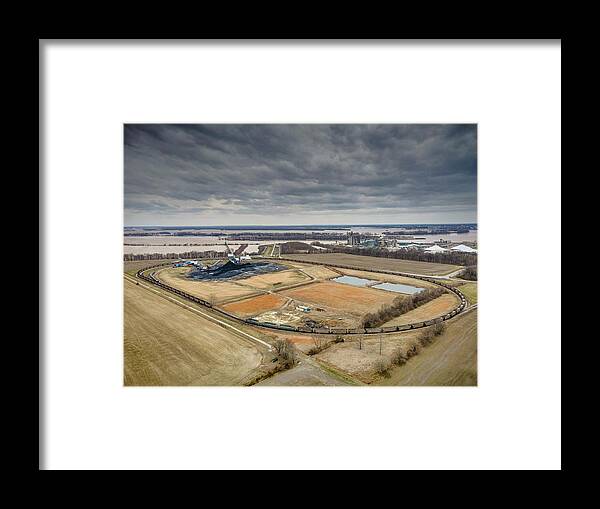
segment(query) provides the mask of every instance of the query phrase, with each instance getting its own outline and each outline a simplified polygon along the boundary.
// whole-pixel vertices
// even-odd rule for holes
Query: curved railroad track
[[[200,298],[166,284],[155,277],[153,270],[171,264],[171,262],[159,264],[140,270],[136,273],[136,277],[182,297],[195,303],[210,308],[215,312],[238,322],[258,327],[305,334],[334,334],[338,335],[359,334],[377,334],[398,332],[427,327],[449,320],[464,311],[467,306],[467,299],[460,290],[444,283],[438,279],[412,274],[382,270],[370,269],[369,272],[401,276],[425,281],[442,287],[458,296],[460,303],[450,312],[432,319],[403,325],[371,328],[319,328],[299,327],[277,324],[269,322],[260,322],[251,318],[244,319],[227,312]],[[326,267],[353,269],[353,267],[335,264],[324,264],[315,262],[303,261],[302,263],[325,266]]]

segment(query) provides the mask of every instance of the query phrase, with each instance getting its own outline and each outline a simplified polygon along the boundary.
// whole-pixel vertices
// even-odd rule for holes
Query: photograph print
[[[124,124],[124,227],[123,231],[124,313],[124,386],[477,386],[477,124]]]

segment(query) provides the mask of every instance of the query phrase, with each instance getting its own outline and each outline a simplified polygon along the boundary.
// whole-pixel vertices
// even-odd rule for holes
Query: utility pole
[[[379,354],[382,355],[382,335],[380,335],[379,340]]]

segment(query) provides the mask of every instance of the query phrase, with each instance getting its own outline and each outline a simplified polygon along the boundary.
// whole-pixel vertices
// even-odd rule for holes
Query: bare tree
[[[375,370],[377,374],[383,375],[387,373],[391,367],[389,361],[386,360],[382,358],[381,358],[376,361],[375,366]]]
[[[294,346],[292,342],[288,339],[277,339],[274,344],[275,349],[283,361],[291,367],[295,365],[296,361],[296,351]]]
[[[313,341],[315,348],[319,349],[320,350],[322,349],[325,343],[324,339],[321,337],[317,336],[313,336]]]

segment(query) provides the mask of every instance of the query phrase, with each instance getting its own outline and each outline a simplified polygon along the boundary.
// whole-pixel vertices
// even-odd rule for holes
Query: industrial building
[[[347,235],[347,244],[350,246],[356,246],[360,245],[361,241],[360,235],[358,232],[354,232],[350,231]]]
[[[367,239],[363,241],[362,244],[365,247],[378,247],[379,243],[377,239]]]

